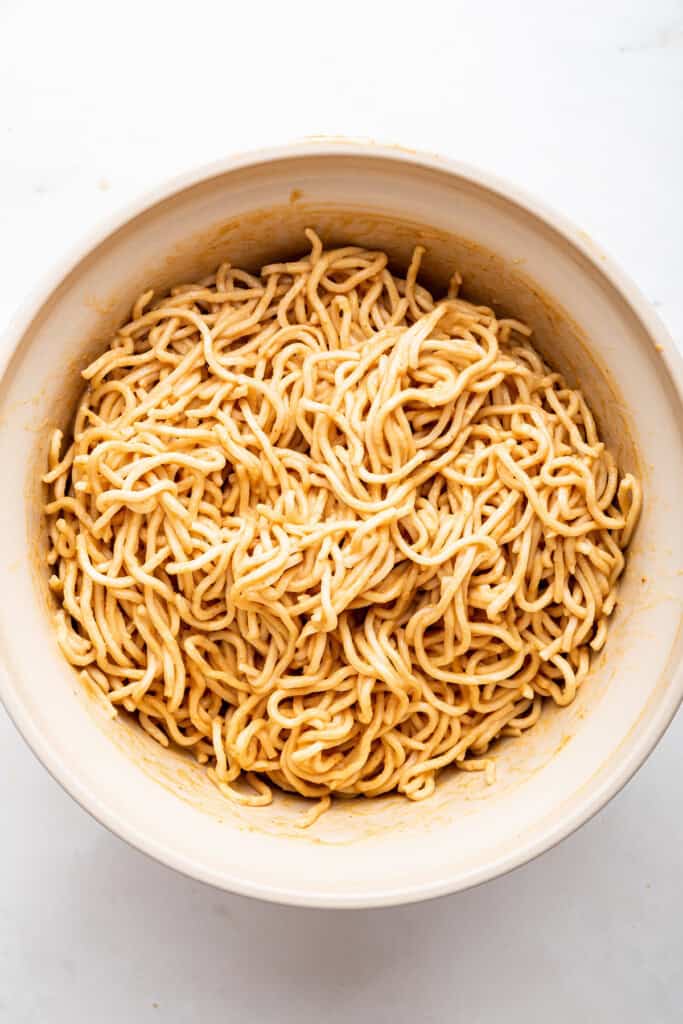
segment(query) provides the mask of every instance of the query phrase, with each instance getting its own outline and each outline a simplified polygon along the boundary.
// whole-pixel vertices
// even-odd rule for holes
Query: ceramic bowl
[[[603,806],[646,759],[681,701],[681,601],[683,593],[683,417],[681,360],[655,315],[630,283],[586,236],[514,189],[477,171],[431,156],[348,142],[316,142],[232,159],[188,175],[143,200],[84,243],[24,308],[4,340],[0,396],[0,478],[4,482],[0,539],[0,693],[9,713],[40,760],[72,796],[112,831],[165,864],[218,887],[271,900],[313,906],[370,906],[394,904],[453,892],[501,874],[552,846]],[[488,786],[482,774],[444,772],[433,798],[418,804],[399,796],[338,802],[312,829],[300,830],[303,801],[281,793],[268,808],[247,808],[227,803],[199,767],[175,751],[163,750],[122,714],[112,720],[105,702],[85,690],[57,647],[47,586],[40,483],[50,429],[68,424],[81,385],[78,372],[106,343],[138,294],[150,285],[158,289],[205,274],[223,260],[252,268],[305,250],[304,227],[315,227],[328,245],[351,241],[389,251],[394,267],[403,269],[416,242],[426,245],[425,276],[438,289],[459,268],[466,295],[527,321],[546,359],[584,390],[623,469],[636,470],[644,481],[644,506],[606,644],[572,707],[548,710],[535,730],[496,747],[497,781]]]

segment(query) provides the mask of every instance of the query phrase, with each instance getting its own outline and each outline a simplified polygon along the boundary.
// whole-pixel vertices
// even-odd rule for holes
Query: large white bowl
[[[319,142],[232,159],[190,175],[148,198],[79,248],[72,260],[31,302],[6,337],[0,397],[0,478],[4,482],[0,539],[0,624],[1,694],[6,707],[36,755],[78,801],[114,832],[166,864],[219,887],[276,901],[319,906],[374,906],[416,900],[462,889],[506,871],[555,844],[598,810],[642,763],[673,716],[682,696],[681,641],[683,474],[682,362],[649,306],[588,238],[508,186],[443,159],[359,144]],[[50,428],[67,424],[79,386],[78,373],[128,313],[133,298],[152,282],[158,289],[205,272],[224,259],[248,267],[303,250],[303,226],[316,226],[328,244],[352,240],[388,250],[400,268],[417,240],[428,246],[426,273],[443,284],[456,266],[464,275],[466,292],[528,321],[545,356],[585,390],[621,463],[643,475],[645,504],[606,647],[572,707],[549,710],[535,731],[500,746],[497,783],[489,787],[478,774],[445,773],[433,799],[417,805],[400,797],[340,802],[308,832],[296,827],[303,803],[283,794],[268,808],[240,808],[225,801],[199,769],[177,753],[163,750],[127,720],[108,718],[104,704],[83,688],[57,648],[50,619],[40,515],[42,470]]]

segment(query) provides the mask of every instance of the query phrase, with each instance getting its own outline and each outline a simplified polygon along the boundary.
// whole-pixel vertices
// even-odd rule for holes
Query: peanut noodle
[[[327,251],[310,230],[311,255],[293,262],[268,265],[257,276],[224,264],[211,276],[158,298],[144,293],[107,350],[82,373],[88,384],[76,411],[70,444],[55,430],[49,450],[47,513],[58,641],[68,661],[112,703],[133,714],[154,740],[190,750],[226,797],[247,805],[269,804],[273,785],[316,799],[303,824],[310,824],[330,805],[330,794],[373,796],[395,790],[416,801],[433,793],[438,771],[448,765],[493,775],[490,745],[500,736],[518,737],[537,722],[545,704],[569,705],[590,668],[591,654],[603,646],[626,548],[640,510],[640,486],[631,474],[620,475],[580,391],[570,389],[530,345],[528,327],[458,298],[459,275],[439,302],[417,281],[423,249],[416,247],[405,280],[389,272],[386,254],[353,246]]]

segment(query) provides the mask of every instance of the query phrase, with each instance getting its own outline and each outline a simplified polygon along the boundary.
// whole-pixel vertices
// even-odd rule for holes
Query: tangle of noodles
[[[317,799],[304,823],[315,821],[334,793],[369,797],[395,790],[416,801],[432,794],[438,771],[449,765],[492,773],[490,746],[500,736],[519,736],[538,721],[546,702],[571,703],[605,637],[628,542],[639,514],[641,488],[632,475],[620,475],[582,395],[549,368],[528,341],[528,327],[458,298],[459,276],[438,303],[417,280],[423,249],[416,248],[405,279],[391,275],[386,254],[351,246],[326,252],[310,230],[311,254],[297,261],[265,266],[258,276],[223,264],[212,276],[155,300],[151,291],[142,295],[108,349],[82,373],[87,382],[67,445],[55,430],[49,449],[47,514],[59,644],[67,659],[116,706],[128,710],[155,740],[191,751],[226,797],[247,805],[269,804],[271,784]]]

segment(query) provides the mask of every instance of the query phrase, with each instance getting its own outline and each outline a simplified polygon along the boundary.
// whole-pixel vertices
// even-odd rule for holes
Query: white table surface
[[[657,307],[675,337],[683,342],[683,4],[674,0],[431,2],[259,3],[118,1],[112,4],[4,0],[0,5],[0,322],[4,323],[30,286],[89,228],[138,193],[175,173],[233,152],[318,133],[363,136],[441,151],[509,178],[569,215],[619,260]],[[108,833],[70,800],[39,765],[0,709],[0,1022],[206,1022],[388,1022],[679,1022],[683,1014],[683,769],[683,717],[679,717],[638,777],[599,816],[554,851],[505,878],[456,897],[389,911],[319,912],[275,907],[214,891],[159,866]]]

